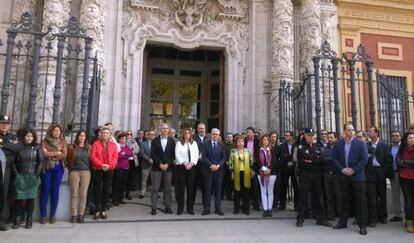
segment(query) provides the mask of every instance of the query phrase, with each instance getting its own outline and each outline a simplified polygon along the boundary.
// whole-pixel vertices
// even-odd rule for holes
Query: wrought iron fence
[[[41,29],[40,25],[34,22],[30,13],[26,12],[21,17],[20,21],[11,25],[7,32],[6,52],[0,54],[4,63],[4,73],[1,94],[1,100],[0,115],[11,114],[13,130],[26,126],[38,129],[42,137],[48,124],[52,122],[60,123],[65,127],[67,134],[73,134],[74,129],[85,129],[88,115],[96,117],[98,110],[96,99],[99,95],[100,87],[96,87],[93,96],[89,96],[90,70],[91,61],[95,67],[92,84],[100,86],[97,64],[97,58],[90,58],[92,40],[81,27],[76,17],[71,17],[66,25],[54,31],[49,27],[45,32]],[[90,109],[91,114],[88,114],[88,100],[95,100],[91,103],[96,105]],[[88,120],[97,122],[95,118]],[[88,128],[94,125],[88,123]]]

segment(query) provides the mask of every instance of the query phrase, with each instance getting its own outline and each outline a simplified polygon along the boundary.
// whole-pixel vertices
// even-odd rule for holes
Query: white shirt
[[[372,161],[374,167],[378,167],[381,166],[379,162],[378,161],[374,155],[373,161],[373,163]],[[379,139],[375,142],[376,143],[372,142],[372,146],[376,149],[377,145],[379,141]]]
[[[192,164],[196,165],[199,159],[200,154],[198,148],[197,144],[194,140],[192,144],[186,143],[184,145],[180,142],[177,142],[175,147],[175,151],[176,165],[180,165],[186,162],[186,163],[190,161],[188,157],[188,149],[190,149],[190,153],[191,161]]]
[[[163,138],[162,136],[160,139],[161,140],[161,144],[163,151],[164,153],[165,151],[168,139],[168,137]]]
[[[212,148],[217,148],[217,142],[213,141],[211,141],[212,143]]]

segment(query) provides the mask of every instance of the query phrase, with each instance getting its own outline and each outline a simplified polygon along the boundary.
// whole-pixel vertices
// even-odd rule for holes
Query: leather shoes
[[[215,213],[221,216],[224,216],[224,212],[220,209],[219,210],[215,210]]]
[[[72,216],[70,221],[72,224],[76,223],[77,219],[77,216]]]
[[[8,227],[2,223],[0,223],[0,231],[7,231],[8,229]]]
[[[267,216],[270,217],[272,217],[272,210],[268,210]]]
[[[173,214],[173,212],[171,208],[165,208],[165,213],[168,214]]]
[[[382,224],[387,224],[387,219],[381,219],[380,222]]]
[[[193,210],[187,210],[187,213],[191,215],[194,215],[195,214]]]
[[[144,197],[144,195],[139,195],[138,197],[139,199],[143,199]]]
[[[369,222],[368,227],[373,228],[377,227],[376,226],[376,223],[370,223]]]
[[[239,214],[239,210],[234,210],[233,213],[235,215]]]
[[[361,228],[360,227],[359,234],[362,235],[367,235],[367,231],[365,227]]]
[[[156,208],[152,208],[151,211],[151,215],[156,215],[157,213],[156,212]]]
[[[337,224],[332,228],[335,229],[342,229],[347,228],[347,225],[343,223],[339,223]]]
[[[303,221],[297,221],[296,223],[296,227],[303,227]]]
[[[204,216],[206,215],[209,215],[210,214],[210,210],[208,209],[204,209],[202,213],[200,214]]]
[[[321,226],[332,227],[332,224],[325,220],[320,220],[322,221],[317,221],[316,224]]]
[[[402,218],[397,216],[394,216],[388,220],[391,222],[398,222],[402,221]]]

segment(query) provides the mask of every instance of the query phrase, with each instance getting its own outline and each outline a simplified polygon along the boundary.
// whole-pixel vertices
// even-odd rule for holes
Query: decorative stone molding
[[[33,16],[35,8],[36,0],[17,0],[15,1],[14,2],[14,7],[13,11],[12,22],[18,22],[20,19],[22,14],[26,12],[28,12],[32,14],[32,16]]]
[[[228,107],[239,104],[239,96],[235,95],[244,83],[246,78],[246,58],[248,47],[249,26],[248,19],[248,1],[230,0],[220,0],[210,1],[194,0],[190,1],[182,0],[130,0],[124,2],[122,28],[121,33],[124,45],[123,54],[123,75],[127,86],[136,88],[135,93],[142,93],[142,84],[146,81],[142,79],[142,65],[144,56],[143,51],[147,42],[158,43],[168,43],[180,48],[193,49],[200,47],[224,48],[226,64],[226,82],[227,88],[225,109],[232,113],[237,107]],[[128,109],[129,121],[125,121],[123,126],[133,128],[140,125],[135,122],[141,120],[141,111],[143,107],[139,98],[131,97],[132,103]],[[226,118],[227,128],[234,131],[239,130],[240,119],[238,118],[239,114],[232,114],[228,113],[230,118]]]
[[[320,47],[321,43],[321,15],[320,6],[317,0],[304,0],[302,4],[301,13],[300,35],[300,73],[305,73],[306,69],[311,73],[313,73],[313,65],[312,58]]]
[[[271,85],[265,85],[265,89],[270,89],[268,92],[270,96],[269,124],[268,125],[270,129],[275,130],[278,128],[279,101],[279,86],[282,79],[288,82],[293,82],[294,72],[294,48],[293,13],[293,5],[291,0],[273,0],[272,35],[272,80]]]

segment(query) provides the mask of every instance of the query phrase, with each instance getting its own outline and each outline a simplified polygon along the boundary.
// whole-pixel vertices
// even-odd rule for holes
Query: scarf
[[[51,137],[47,136],[45,139],[48,145],[48,150],[52,151],[50,152],[54,152],[58,151],[59,145],[61,143],[61,139],[55,139]],[[53,169],[59,162],[58,160],[48,159],[49,160],[45,160],[44,167],[43,165],[42,171]]]
[[[232,149],[231,156],[232,161],[234,161],[233,168],[234,166],[234,177],[235,189],[236,191],[240,191],[240,163],[244,163],[244,187],[249,188],[251,187],[250,176],[250,158],[248,150],[244,149],[243,150],[243,157],[244,157],[243,161],[239,162],[239,153],[237,149]]]
[[[264,176],[263,172],[261,169],[262,166],[264,166],[267,168],[271,168],[272,160],[271,152],[270,148],[265,149],[265,148],[262,147],[260,150],[259,157],[259,171],[262,184],[264,184],[264,179],[268,176]]]

